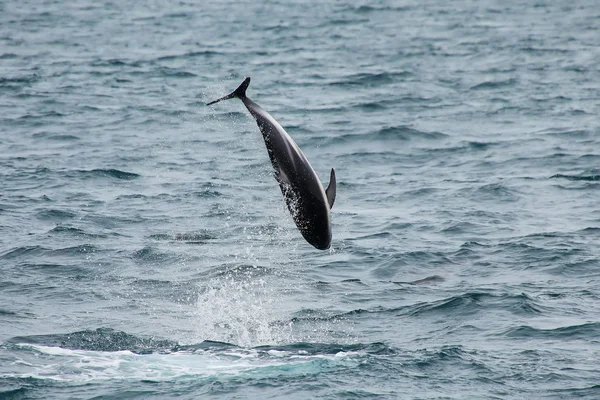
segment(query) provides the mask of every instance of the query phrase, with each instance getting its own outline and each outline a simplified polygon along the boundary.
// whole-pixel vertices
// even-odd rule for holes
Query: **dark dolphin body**
[[[328,188],[324,190],[319,178],[298,146],[280,124],[267,112],[245,95],[250,82],[249,76],[235,91],[228,95],[207,104],[208,105],[232,98],[239,98],[244,104],[256,121],[263,136],[274,171],[275,177],[279,184],[289,210],[296,224],[306,241],[318,249],[324,250],[330,247],[332,237],[330,215],[330,209],[333,205],[336,194],[336,182],[334,169],[331,170],[330,181]]]

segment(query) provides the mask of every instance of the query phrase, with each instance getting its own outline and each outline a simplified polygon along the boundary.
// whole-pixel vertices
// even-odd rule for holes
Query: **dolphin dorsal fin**
[[[336,195],[336,178],[335,171],[332,167],[331,171],[329,184],[326,190],[326,195],[330,209],[332,208],[335,201]]]

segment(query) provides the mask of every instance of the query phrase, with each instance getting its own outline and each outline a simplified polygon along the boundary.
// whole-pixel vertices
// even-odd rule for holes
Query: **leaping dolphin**
[[[267,112],[245,95],[251,78],[247,77],[237,89],[231,93],[207,104],[207,106],[226,99],[238,98],[242,101],[255,120],[263,136],[274,171],[275,178],[279,184],[284,198],[294,221],[306,241],[317,249],[324,250],[330,248],[332,236],[330,214],[330,209],[334,203],[336,195],[336,183],[335,170],[331,169],[329,186],[324,189],[316,173],[298,146],[280,124]]]

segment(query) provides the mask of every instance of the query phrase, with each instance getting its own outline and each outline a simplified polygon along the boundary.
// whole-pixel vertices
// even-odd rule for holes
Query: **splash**
[[[198,320],[197,335],[204,340],[221,341],[247,347],[269,344],[291,342],[291,323],[280,323],[283,312],[281,308],[282,303],[276,300],[282,297],[277,288],[277,283],[274,277],[256,277],[264,270],[256,266],[251,266],[242,270],[235,269],[223,276],[210,279],[203,288],[203,292],[199,297],[197,314]]]
[[[231,255],[232,261],[226,264],[216,266],[209,270],[207,279],[199,284],[199,293],[196,313],[196,340],[211,340],[229,343],[244,347],[290,343],[293,341],[291,315],[294,301],[289,297],[290,287],[298,288],[297,263],[294,259],[295,246],[290,244],[289,230],[281,228],[272,220],[266,225],[255,226],[244,230],[244,237],[253,244],[241,248],[238,253]]]

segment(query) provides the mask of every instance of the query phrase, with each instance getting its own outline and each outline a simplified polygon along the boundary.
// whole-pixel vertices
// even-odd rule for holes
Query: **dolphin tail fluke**
[[[336,178],[335,171],[332,167],[331,171],[329,184],[325,192],[327,197],[328,202],[330,209],[332,208],[336,197]]]
[[[223,100],[227,100],[233,98],[242,98],[246,97],[246,91],[249,85],[250,81],[250,77],[246,77],[245,79],[237,89],[231,93],[223,97],[213,101],[206,104],[208,106],[214,104]]]

